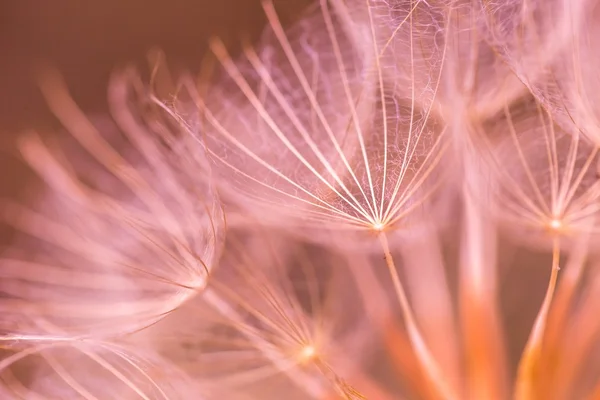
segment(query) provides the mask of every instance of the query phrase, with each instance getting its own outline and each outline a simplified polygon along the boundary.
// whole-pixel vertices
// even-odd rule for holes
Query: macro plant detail
[[[600,336],[597,256],[600,167],[594,85],[596,0],[534,0],[318,0],[289,26],[282,22],[273,1],[262,2],[268,25],[260,39],[235,54],[219,39],[211,40],[206,66],[199,74],[173,74],[163,56],[153,52],[149,80],[130,67],[115,71],[108,89],[109,115],[88,115],[77,106],[59,74],[48,70],[39,81],[49,107],[68,135],[22,134],[17,151],[44,186],[28,201],[2,200],[2,221],[18,234],[0,259],[0,344],[0,394],[6,399],[344,399],[445,399],[600,399]]]
[[[185,119],[184,124],[202,141],[215,164],[215,173],[234,175],[223,179],[244,195],[240,203],[255,202],[273,212],[278,201],[286,205],[283,215],[288,215],[301,226],[324,221],[338,229],[383,230],[396,224],[419,208],[431,189],[422,187],[439,159],[441,128],[427,117],[431,109],[421,110],[409,102],[404,102],[387,89],[376,65],[380,59],[375,42],[370,53],[359,53],[352,43],[332,6],[324,2],[317,11],[285,34],[272,7],[265,7],[273,29],[266,33],[259,51],[247,46],[241,62],[235,62],[219,41],[212,42],[212,50],[224,70],[223,76],[214,80],[219,83],[200,90],[189,81],[183,84],[197,104],[198,122],[190,121],[189,104],[182,104],[183,111],[176,106],[175,113]],[[245,111],[233,115],[227,112],[232,106]]]

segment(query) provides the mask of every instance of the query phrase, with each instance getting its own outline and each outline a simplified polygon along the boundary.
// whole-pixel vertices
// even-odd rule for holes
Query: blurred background
[[[113,67],[134,61],[145,67],[145,57],[149,49],[157,47],[164,51],[171,62],[186,68],[196,68],[205,52],[207,39],[216,34],[234,47],[244,37],[255,38],[266,23],[259,0],[107,0],[100,1],[79,0],[1,0],[0,6],[0,127],[4,136],[18,130],[38,125],[48,114],[34,81],[34,70],[49,63],[65,76],[75,98],[83,109],[92,111],[103,107],[107,79]],[[283,21],[291,21],[310,0],[275,0]]]
[[[108,78],[112,69],[133,62],[143,69],[147,67],[146,55],[150,49],[159,48],[165,52],[170,64],[179,68],[197,70],[207,48],[207,41],[212,36],[219,36],[235,51],[241,40],[257,38],[266,23],[260,0],[105,0],[101,1],[79,0],[0,0],[0,196],[12,195],[27,187],[25,169],[16,161],[15,138],[25,130],[34,129],[43,132],[53,121],[36,84],[36,71],[47,66],[55,68],[64,76],[74,98],[82,109],[90,114],[106,110],[106,90]],[[310,0],[274,0],[283,22],[288,23],[299,16]]]

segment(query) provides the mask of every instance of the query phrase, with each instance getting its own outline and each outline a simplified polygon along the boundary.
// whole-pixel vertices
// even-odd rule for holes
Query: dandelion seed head
[[[487,202],[509,229],[529,233],[522,238],[527,242],[547,242],[546,232],[564,233],[567,228],[572,235],[599,233],[595,222],[598,214],[597,203],[599,196],[595,166],[598,161],[598,147],[572,126],[555,124],[553,116],[530,94],[517,103],[505,107],[503,112],[492,125],[486,126],[486,132],[489,136],[487,147],[493,149],[490,157],[485,156],[486,165],[491,166],[491,186],[495,198]]]
[[[206,178],[203,182],[194,170],[199,168],[199,158],[190,156],[180,146],[177,151],[165,144],[169,139],[156,116],[131,108],[137,99],[136,74],[121,72],[115,75],[109,90],[114,117],[91,118],[76,106],[60,77],[50,74],[41,86],[51,108],[70,136],[52,141],[32,133],[21,138],[20,149],[25,160],[45,184],[28,205],[7,201],[0,211],[4,221],[21,233],[18,240],[0,261],[3,278],[0,287],[5,296],[1,301],[15,304],[23,317],[19,327],[7,325],[1,329],[29,335],[60,334],[65,336],[108,335],[124,334],[152,324],[204,289],[209,275],[218,258],[224,221],[219,203]]]
[[[415,87],[411,95],[397,93],[391,88],[403,86],[398,82],[385,82],[382,73],[387,66],[379,62],[378,45],[369,33],[371,48],[358,46],[343,14],[334,3],[322,2],[315,12],[286,31],[270,7],[266,6],[270,27],[261,42],[246,49],[240,59],[232,59],[222,43],[214,42],[212,48],[222,67],[213,84],[201,93],[189,84],[185,85],[196,104],[179,104],[183,112],[174,111],[186,126],[197,126],[190,131],[207,149],[221,183],[229,198],[264,221],[306,235],[316,241],[327,240],[323,229],[359,233],[373,230],[374,220],[388,227],[398,226],[419,228],[419,216],[432,204],[431,199],[440,183],[437,167],[445,147],[443,138],[444,124],[435,118],[432,111],[436,88],[435,82],[424,93]],[[186,121],[187,110],[197,107],[198,123]],[[361,28],[370,33],[367,24]]]

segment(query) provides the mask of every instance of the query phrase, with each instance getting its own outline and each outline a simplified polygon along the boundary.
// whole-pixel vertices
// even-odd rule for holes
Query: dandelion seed
[[[527,100],[516,104],[512,110],[505,106],[505,125],[495,122],[495,128],[506,129],[509,136],[504,138],[495,156],[491,157],[494,172],[500,184],[497,190],[497,214],[507,222],[507,228],[529,236],[522,238],[531,243],[552,248],[552,263],[547,292],[533,327],[520,364],[517,380],[516,396],[525,400],[535,391],[542,354],[542,346],[547,329],[548,318],[557,283],[561,251],[571,249],[583,238],[595,234],[597,188],[591,167],[599,151],[577,131],[566,132],[556,125],[551,115],[544,111],[536,101]]]
[[[291,395],[298,390],[305,396],[321,398],[329,391],[336,391],[347,384],[329,360],[343,359],[338,365],[351,364],[352,358],[342,352],[347,335],[354,336],[348,326],[336,326],[336,314],[331,314],[330,307],[336,301],[334,287],[327,279],[316,280],[325,271],[317,271],[303,251],[294,251],[285,255],[290,242],[261,237],[257,242],[261,251],[255,255],[244,254],[242,242],[233,241],[228,247],[228,254],[213,277],[206,292],[200,297],[142,335],[147,335],[143,340],[177,362],[175,349],[182,340],[194,342],[196,353],[187,364],[188,371],[201,379],[210,376],[210,386],[224,386],[261,393],[261,398],[270,398],[285,390]],[[299,276],[292,280],[286,260],[294,260],[296,268],[301,268]],[[262,393],[260,388],[264,385],[280,387],[276,394]],[[202,329],[193,329],[190,320],[208,325]],[[305,294],[296,291],[307,285]],[[288,244],[279,248],[274,245],[279,242]],[[358,332],[362,330],[359,325],[353,325]],[[289,387],[291,381],[296,387]]]
[[[339,21],[339,17],[327,2],[322,2],[316,13],[304,19],[288,32],[284,30],[268,2],[265,7],[272,29],[258,47],[245,49],[244,58],[235,63],[221,43],[213,42],[212,49],[225,70],[218,83],[199,93],[188,81],[186,85],[199,110],[199,122],[190,117],[189,105],[175,105],[174,116],[204,144],[215,163],[215,170],[222,174],[224,190],[243,207],[252,208],[263,221],[309,228],[313,237],[325,228],[339,230],[371,230],[374,225],[408,228],[409,220],[424,207],[436,185],[426,184],[441,156],[441,126],[430,117],[430,108],[422,110],[409,100],[395,96],[382,80],[376,44],[369,52],[353,46]],[[238,109],[236,113],[229,113],[230,108]]]
[[[560,97],[552,93],[556,87],[553,74],[550,67],[556,63],[560,64],[571,58],[567,55],[572,51],[572,41],[589,13],[588,5],[585,1],[567,2],[561,0],[555,1],[525,0],[512,0],[500,2],[482,2],[481,16],[485,22],[486,28],[483,32],[487,40],[521,80],[535,93],[537,93],[554,105],[561,103]],[[555,113],[555,108],[549,108]],[[544,91],[548,96],[543,95]]]
[[[418,229],[419,214],[427,207],[433,194],[441,183],[436,168],[444,153],[443,125],[432,117],[433,102],[439,83],[439,78],[422,94],[418,94],[415,79],[409,79],[410,97],[400,96],[393,91],[395,81],[388,87],[383,75],[383,66],[378,41],[369,28],[370,48],[354,46],[337,13],[326,1],[321,1],[317,14],[302,21],[286,34],[270,3],[265,3],[265,11],[270,23],[272,37],[256,49],[247,47],[242,60],[235,62],[220,42],[214,42],[211,48],[225,71],[218,85],[200,92],[188,82],[187,87],[199,110],[200,122],[187,118],[189,105],[169,111],[205,146],[223,177],[223,186],[237,203],[250,209],[263,221],[271,220],[280,227],[302,228],[314,240],[326,240],[331,231],[376,231],[386,257],[386,262],[401,307],[420,358],[442,386],[447,386],[417,327],[390,251],[388,235],[384,231],[399,228],[414,235]],[[413,75],[419,66],[412,57],[405,66]],[[227,105],[234,106],[240,111],[232,115]],[[418,46],[411,42],[413,54]],[[407,24],[412,27],[413,19],[409,17]],[[442,391],[449,393],[452,389],[445,387]],[[417,102],[417,97],[427,100]]]
[[[507,129],[506,135],[501,141],[494,156],[489,158],[493,165],[493,174],[498,178],[501,185],[498,189],[502,205],[498,210],[510,224],[518,224],[520,229],[542,232],[548,229],[553,232],[561,234],[562,240],[589,232],[593,233],[597,230],[590,221],[595,220],[597,211],[598,187],[593,168],[597,161],[598,148],[577,131],[566,131],[555,124],[551,115],[541,109],[540,104],[534,101],[517,104],[514,110],[505,109],[505,120],[496,122],[495,129]],[[539,236],[539,241],[548,240]]]
[[[110,398],[151,400],[152,399],[169,400],[189,384],[181,372],[150,353],[142,353],[120,344],[94,340],[71,340],[57,341],[50,339],[40,339],[25,346],[0,362],[0,375],[3,385],[0,385],[0,393],[7,398],[43,398],[88,399]],[[20,364],[29,359],[33,361],[28,385],[11,372]]]
[[[54,112],[76,141],[76,145],[59,147],[45,143],[39,136],[32,134],[22,139],[20,149],[25,159],[46,183],[48,189],[37,205],[29,207],[5,201],[1,212],[4,220],[23,233],[23,239],[0,262],[1,289],[4,295],[0,303],[3,317],[2,330],[15,335],[58,335],[45,327],[54,325],[64,337],[118,335],[137,330],[154,323],[202,290],[218,256],[224,221],[220,206],[206,179],[196,177],[197,161],[181,150],[177,155],[160,143],[163,133],[146,126],[131,113],[136,82],[125,75],[120,75],[111,88],[111,102],[115,108],[115,118],[124,134],[123,142],[128,149],[127,156],[110,146],[109,137],[118,137],[119,128],[113,123],[104,122],[94,125],[76,106],[57,76],[48,76],[42,87]]]

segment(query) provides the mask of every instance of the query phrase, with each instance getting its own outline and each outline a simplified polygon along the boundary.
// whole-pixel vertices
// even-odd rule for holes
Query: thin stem
[[[497,299],[497,277],[496,270],[497,240],[495,232],[496,226],[486,219],[484,210],[469,190],[468,185],[476,185],[480,182],[478,177],[470,175],[463,189],[464,203],[464,224],[460,254],[459,291],[459,301],[466,370],[466,397],[476,399],[497,400],[506,398],[505,389],[506,385],[504,348]],[[474,166],[472,159],[467,162]],[[469,157],[474,153],[469,152]]]
[[[515,399],[520,400],[530,400],[536,398],[535,394],[539,368],[539,362],[550,308],[556,287],[558,275],[560,268],[559,264],[560,254],[560,240],[559,236],[555,236],[553,240],[552,261],[552,269],[545,297],[534,324],[519,365],[515,390]]]
[[[569,259],[566,265],[565,271],[562,275],[555,294],[552,308],[549,313],[544,340],[543,369],[540,373],[540,380],[551,382],[556,378],[560,376],[562,381],[568,381],[563,375],[558,375],[566,362],[561,362],[563,358],[560,353],[565,334],[564,326],[572,326],[570,311],[576,302],[579,286],[582,280],[588,256],[589,235],[584,235],[581,241],[577,242],[574,249],[570,250]],[[554,386],[540,388],[540,396],[544,398],[550,398],[552,393],[557,398],[558,389]]]
[[[441,399],[450,400],[455,400],[459,398],[444,376],[429,349],[418,327],[403,286],[400,280],[389,246],[389,243],[385,232],[380,232],[378,235],[385,257],[386,262],[402,312],[404,318],[409,339],[413,347],[416,356],[426,373],[428,378],[439,394]]]

